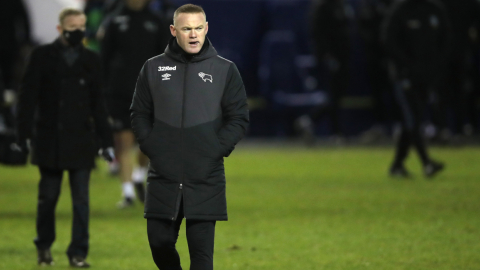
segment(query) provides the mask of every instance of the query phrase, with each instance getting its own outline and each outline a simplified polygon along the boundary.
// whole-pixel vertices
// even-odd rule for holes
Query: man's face
[[[57,26],[57,30],[61,35],[64,30],[69,31],[74,31],[78,29],[78,30],[85,31],[86,29],[86,16],[82,14],[83,15],[72,15],[65,17],[62,24]]]
[[[204,44],[206,35],[208,31],[208,23],[203,13],[180,13],[175,20],[173,25],[170,26],[171,33],[176,39],[181,48],[186,52],[190,54],[195,54],[199,52]]]

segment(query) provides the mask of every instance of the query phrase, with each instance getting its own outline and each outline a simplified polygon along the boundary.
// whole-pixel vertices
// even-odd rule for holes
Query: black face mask
[[[80,44],[83,39],[85,35],[85,32],[78,29],[77,30],[71,31],[63,30],[63,35],[66,40],[69,44],[69,45],[74,47]]]

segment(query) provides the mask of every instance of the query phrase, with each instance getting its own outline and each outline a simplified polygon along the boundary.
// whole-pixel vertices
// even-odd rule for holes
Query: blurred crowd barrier
[[[194,1],[178,0],[152,0],[150,6],[151,10],[170,16],[172,8],[191,2],[200,5],[205,9],[210,27],[208,35],[220,55],[236,63],[242,75],[247,91],[251,113],[251,125],[248,136],[259,137],[288,137],[296,135],[294,122],[302,115],[311,111],[313,107],[328,106],[330,101],[328,74],[328,67],[316,59],[312,40],[311,21],[313,1],[309,0],[198,0]],[[395,105],[388,84],[388,73],[384,70],[376,70],[369,59],[383,61],[381,49],[375,49],[378,45],[369,44],[369,39],[377,40],[381,22],[387,10],[387,0],[343,0],[349,37],[348,78],[348,87],[339,99],[339,109],[338,116],[340,128],[344,136],[358,136],[379,126],[382,133],[389,135],[393,133],[395,124],[398,120],[395,111]],[[94,50],[98,50],[99,46],[96,39],[97,29],[106,17],[104,13],[106,3],[110,4],[116,0],[23,0],[30,16],[32,44],[40,44],[52,41],[56,36],[55,28],[58,11],[64,6],[73,6],[86,9],[88,20],[87,46]],[[331,119],[326,118],[316,123],[315,132],[317,136],[328,136],[332,134]],[[478,53],[473,60],[477,65],[476,73],[478,76]],[[386,88],[382,92],[378,93],[378,88]],[[378,111],[379,99],[382,110]],[[371,10],[365,9],[366,5],[370,5]],[[476,100],[478,116],[478,94]],[[169,12],[161,12],[168,7]],[[479,92],[478,85],[475,91]]]

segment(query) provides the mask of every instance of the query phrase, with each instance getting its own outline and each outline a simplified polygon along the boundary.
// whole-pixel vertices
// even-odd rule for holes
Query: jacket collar
[[[92,69],[91,65],[88,63],[86,57],[85,59],[85,54],[87,49],[82,45],[80,45],[77,47],[79,51],[79,56],[77,60],[75,61],[74,65],[67,69],[62,70],[61,73],[65,72],[67,70],[74,70],[74,72],[80,72],[85,69],[90,70]],[[55,59],[55,61],[61,61],[63,62],[65,60],[61,60],[62,56],[61,55],[63,50],[67,48],[60,40],[58,37],[51,45],[49,54],[52,59]],[[78,67],[82,67],[83,68],[78,68]],[[66,66],[66,61],[65,64]]]
[[[199,53],[192,55],[187,54],[178,44],[175,37],[172,37],[169,42],[165,50],[165,54],[170,57],[177,61],[184,63],[193,62],[199,62],[212,57],[219,55],[215,49],[211,44],[211,43],[207,37]]]
[[[51,44],[53,45],[53,49],[51,52],[52,55],[58,55],[64,50],[68,48],[68,47],[61,42],[60,38],[58,38]],[[83,45],[77,45],[79,46],[74,49],[78,49],[80,55],[82,55],[85,49]]]

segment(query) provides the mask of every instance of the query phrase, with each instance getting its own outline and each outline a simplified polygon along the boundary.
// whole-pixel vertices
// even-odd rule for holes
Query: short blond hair
[[[74,15],[84,15],[85,17],[85,13],[82,11],[78,9],[74,8],[66,8],[62,10],[59,15],[59,24],[62,25],[66,17]]]
[[[191,4],[185,4],[176,9],[176,10],[174,13],[173,19],[173,23],[175,23],[175,19],[177,18],[179,14],[184,13],[194,14],[197,13],[202,13],[205,17],[206,20],[206,14],[202,7],[197,5]]]

